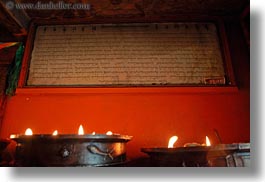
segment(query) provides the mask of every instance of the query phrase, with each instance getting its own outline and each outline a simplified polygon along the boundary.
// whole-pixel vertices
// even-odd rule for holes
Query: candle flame
[[[16,138],[16,135],[15,134],[11,134],[10,137],[10,139],[15,138]]]
[[[84,130],[82,125],[79,126],[78,135],[84,135]]]
[[[211,146],[211,144],[209,139],[206,135],[206,146]]]
[[[58,131],[56,130],[55,130],[52,135],[55,135],[53,136],[58,135]]]
[[[176,136],[172,136],[169,140],[168,144],[168,148],[173,148],[174,144],[178,139],[178,137]]]
[[[96,134],[95,130],[93,133],[92,131],[92,135],[95,135]]]
[[[31,129],[29,127],[27,130],[26,128],[25,135],[33,135],[33,133]]]
[[[109,131],[105,134],[107,135],[111,135],[114,134],[110,131]]]

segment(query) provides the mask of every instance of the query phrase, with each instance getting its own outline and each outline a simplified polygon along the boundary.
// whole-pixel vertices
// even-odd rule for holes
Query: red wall
[[[230,88],[225,89],[219,88],[213,89],[209,88],[187,88],[159,89],[155,89],[147,91],[140,88],[134,88],[132,92],[127,92],[126,89],[107,89],[98,94],[97,89],[76,93],[46,93],[49,89],[42,89],[41,94],[34,92],[20,89],[16,96],[9,98],[7,104],[1,130],[1,137],[9,137],[10,134],[19,133],[23,133],[28,127],[32,128],[34,133],[51,133],[56,129],[61,133],[76,133],[80,124],[83,125],[86,133],[90,133],[94,131],[98,133],[104,133],[109,130],[115,133],[125,134],[133,136],[133,139],[127,144],[128,156],[132,158],[143,155],[140,151],[141,147],[165,147],[170,136],[174,135],[178,135],[179,139],[176,146],[180,146],[187,142],[196,142],[203,143],[205,139],[205,135],[208,135],[212,143],[219,143],[215,135],[213,129],[217,129],[224,143],[243,142],[250,142],[250,109],[249,86],[249,54],[239,22],[231,21],[226,24],[228,39],[234,71],[239,90],[235,90]]]

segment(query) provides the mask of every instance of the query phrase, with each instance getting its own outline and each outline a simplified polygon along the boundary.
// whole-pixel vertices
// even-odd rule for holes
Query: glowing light
[[[211,146],[211,144],[209,139],[206,135],[206,146]]]
[[[16,138],[16,135],[15,134],[11,134],[10,137],[10,139],[15,138]]]
[[[108,135],[112,135],[114,134],[110,131],[109,131],[105,134]]]
[[[172,136],[169,140],[168,144],[168,148],[173,148],[173,147],[175,143],[178,139],[178,137],[176,136]]]
[[[58,131],[56,130],[55,130],[52,135],[58,135]]]
[[[27,130],[26,128],[25,135],[33,135],[33,133],[31,129],[29,127]]]
[[[92,135],[95,135],[96,134],[95,130],[93,133],[92,131]]]
[[[84,135],[84,130],[82,125],[79,126],[78,135]]]

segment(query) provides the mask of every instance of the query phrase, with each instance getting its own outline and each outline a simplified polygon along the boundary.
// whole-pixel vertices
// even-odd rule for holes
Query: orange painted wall
[[[209,136],[213,143],[219,142],[214,134],[213,129],[217,129],[224,143],[243,142],[250,142],[250,111],[249,88],[249,54],[239,23],[235,21],[226,23],[232,62],[239,90],[235,91],[228,89],[223,92],[218,92],[218,88],[209,92],[201,91],[205,89],[187,88],[192,93],[178,92],[164,92],[160,93],[154,92],[141,92],[141,88],[135,88],[139,91],[129,93],[123,92],[119,92],[123,89],[116,88],[110,93],[96,93],[92,92],[84,93],[77,93],[45,94],[43,89],[42,94],[22,92],[8,99],[7,105],[1,129],[1,137],[7,137],[13,133],[23,133],[27,127],[31,127],[34,133],[52,133],[56,128],[61,133],[76,133],[78,129],[79,124],[83,124],[86,134],[95,131],[99,133],[104,133],[109,130],[122,134],[132,135],[133,139],[127,144],[128,156],[132,158],[144,155],[140,151],[140,147],[163,147],[167,145],[168,138],[173,135],[179,135],[178,145],[180,146],[187,142],[196,142],[203,143],[205,139],[205,134]]]

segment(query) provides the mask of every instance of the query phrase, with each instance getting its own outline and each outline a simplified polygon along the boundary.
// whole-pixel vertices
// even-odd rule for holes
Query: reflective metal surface
[[[126,144],[132,137],[130,136],[113,134],[115,135],[104,135],[98,134],[96,135],[55,135],[57,136],[49,135],[34,135],[30,136],[22,135],[18,135],[12,139],[17,142],[16,155],[16,166],[110,166],[120,164],[126,162]]]
[[[250,143],[240,143],[238,144],[220,144],[212,146],[200,146],[188,147],[166,148],[142,148],[141,151],[149,155],[150,157],[151,166],[163,166],[186,167],[209,167],[207,166],[216,167],[238,167],[249,166],[250,160]]]

